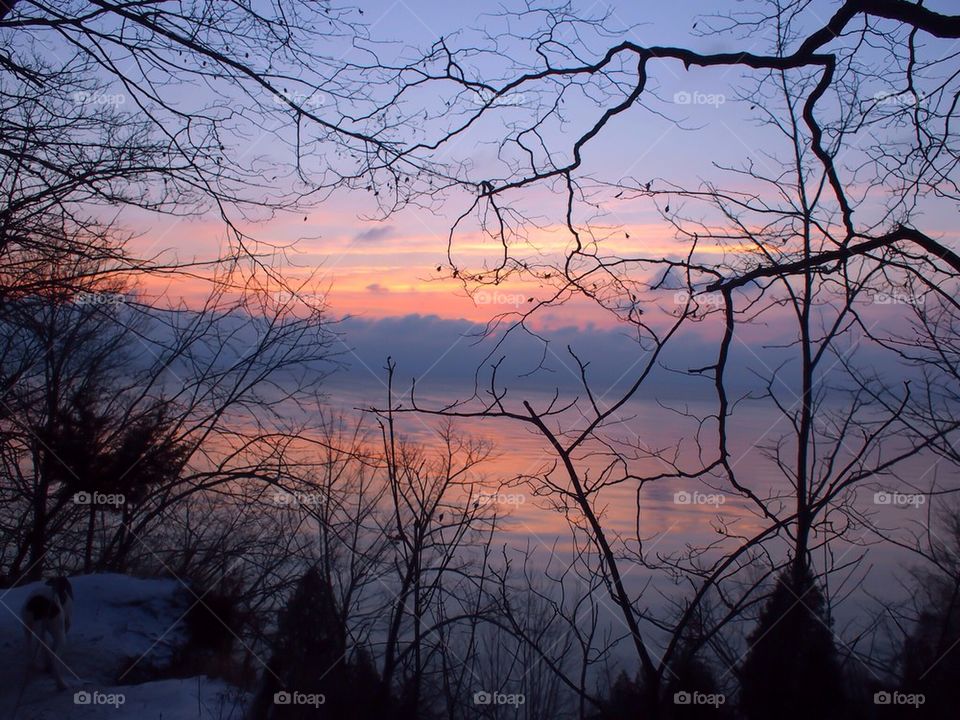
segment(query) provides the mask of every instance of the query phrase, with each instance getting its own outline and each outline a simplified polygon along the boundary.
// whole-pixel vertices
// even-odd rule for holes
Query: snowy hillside
[[[115,573],[71,578],[75,597],[73,623],[62,657],[67,667],[63,675],[70,688],[60,692],[49,673],[35,672],[24,689],[23,628],[19,620],[20,609],[35,585],[0,591],[0,718],[23,720],[53,720],[63,718],[105,718],[147,720],[239,720],[242,716],[241,693],[220,681],[205,678],[167,679],[128,685],[119,676],[136,661],[136,668],[126,679],[128,683],[153,668],[169,668],[175,648],[185,640],[181,618],[193,599],[176,580],[143,580]],[[16,700],[23,687],[19,708]]]

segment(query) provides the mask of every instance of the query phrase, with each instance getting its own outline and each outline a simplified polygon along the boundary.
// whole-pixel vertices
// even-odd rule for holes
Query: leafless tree
[[[684,47],[644,46],[609,17],[581,18],[570,10],[533,6],[493,17],[504,22],[479,45],[457,49],[443,39],[399,83],[390,103],[415,103],[427,87],[437,88],[445,108],[412,152],[431,158],[461,143],[495,141],[497,156],[482,163],[449,162],[440,180],[445,194],[463,202],[449,235],[448,272],[470,290],[522,279],[543,288],[527,309],[499,317],[489,328],[532,332],[532,316],[544,307],[585,299],[608,311],[637,338],[638,362],[628,392],[611,401],[590,381],[588,363],[570,351],[582,396],[537,403],[507,392],[497,375],[503,333],[497,334],[490,385],[465,404],[426,408],[413,396],[406,410],[471,420],[500,418],[531,426],[553,447],[557,461],[535,480],[565,513],[575,510],[600,556],[607,589],[627,626],[654,714],[682,637],[707,595],[716,591],[724,611],[698,642],[707,643],[729,622],[749,615],[771,578],[787,566],[797,577],[816,565],[821,584],[842,577],[827,602],[839,601],[859,576],[857,521],[855,487],[871,482],[898,483],[910,459],[948,450],[958,430],[947,393],[931,391],[936,410],[910,386],[899,386],[869,366],[879,358],[898,367],[893,338],[877,343],[877,296],[916,286],[940,297],[932,272],[953,281],[960,270],[960,256],[923,223],[923,210],[955,196],[955,152],[950,128],[956,96],[956,55],[938,40],[960,36],[960,19],[912,3],[847,0],[823,24],[802,4],[768,3],[752,14],[705,18],[703,33],[729,48],[707,54]],[[618,116],[641,113],[677,116],[657,95],[650,78],[666,62],[693,69],[720,67],[739,71],[753,86],[741,99],[782,142],[785,153],[720,169],[730,186],[705,180],[696,188],[667,177],[604,179],[587,159]],[[742,499],[764,524],[746,533],[720,518],[717,543],[665,563],[645,556],[641,525],[625,558],[626,542],[603,523],[600,491],[627,483],[638,490],[695,479]],[[626,443],[609,432],[624,405],[639,394],[677,336],[697,321],[720,329],[715,362],[679,370],[707,379],[715,388],[715,407],[705,415],[679,413],[697,422],[695,463],[678,446],[664,451]],[[672,257],[619,252],[612,232],[590,216],[615,201],[650,202],[690,252]],[[770,405],[785,419],[786,431],[771,433],[760,448],[791,492],[769,491],[739,469],[734,426],[755,401]],[[622,577],[629,563],[674,569],[692,580],[693,598],[669,627],[632,597]],[[730,366],[741,332],[759,324],[788,318],[793,326],[762,354],[774,360],[762,371],[756,394],[734,395]],[[529,231],[550,222],[533,213],[531,199],[543,191],[558,199],[555,219],[565,228],[570,248],[557,258],[524,241]],[[483,266],[469,267],[457,258],[460,233],[478,232],[498,250]],[[508,59],[485,74],[471,58],[489,49]],[[653,658],[648,639],[655,628],[670,630],[662,658]],[[664,311],[663,298],[676,290],[686,294],[680,307]],[[746,36],[768,38],[768,51],[748,50]],[[493,117],[506,132],[496,139],[482,135]],[[865,339],[875,354],[867,361],[852,349]],[[421,198],[439,198],[436,187],[413,186]],[[657,461],[661,471],[636,471],[642,461]],[[752,181],[745,192],[734,185],[744,177]],[[743,575],[760,561],[761,575]]]
[[[31,508],[27,530],[14,544],[20,549],[5,570],[13,575],[39,576],[61,533],[70,529],[79,512],[94,512],[75,504],[77,492],[122,496],[125,501],[105,509],[113,520],[100,545],[99,563],[122,569],[144,536],[181,500],[196,492],[256,478],[275,478],[291,438],[284,432],[284,416],[299,404],[316,402],[317,387],[331,367],[330,336],[320,309],[294,309],[291,302],[264,304],[254,296],[235,297],[227,280],[198,309],[153,307],[138,303],[136,289],[110,280],[83,265],[76,275],[77,258],[67,255],[64,268],[52,266],[51,277],[92,275],[84,291],[51,291],[10,301],[4,320],[3,395],[5,490],[12,493],[8,516],[10,536],[16,538],[25,499]]]
[[[96,211],[128,205],[175,217],[212,211],[227,223],[236,252],[259,259],[258,245],[240,222],[312,203],[343,182],[401,161],[397,150],[376,135],[372,122],[355,116],[366,95],[356,73],[369,70],[347,60],[354,42],[363,39],[362,10],[341,8],[329,2],[255,6],[246,2],[147,4],[126,1],[53,3],[21,0],[4,4],[0,24],[3,46],[0,85],[2,108],[3,247],[28,241],[20,230],[51,211],[83,224],[99,219]],[[204,89],[186,98],[179,89],[189,85]],[[28,242],[43,242],[36,233]],[[152,258],[130,258],[143,264]]]

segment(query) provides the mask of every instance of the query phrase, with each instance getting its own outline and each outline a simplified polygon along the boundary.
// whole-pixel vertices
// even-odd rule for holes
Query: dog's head
[[[62,605],[65,604],[68,599],[73,600],[72,586],[67,577],[63,576],[59,576],[48,580],[47,579],[46,584],[51,587]]]

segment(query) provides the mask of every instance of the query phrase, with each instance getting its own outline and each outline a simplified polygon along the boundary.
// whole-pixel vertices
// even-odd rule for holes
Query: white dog
[[[21,617],[25,630],[27,649],[27,673],[36,664],[37,658],[42,652],[45,659],[44,665],[53,675],[60,689],[67,687],[63,679],[59,654],[71,625],[73,598],[72,586],[66,577],[61,576],[49,580],[42,586],[30,594],[21,611]]]

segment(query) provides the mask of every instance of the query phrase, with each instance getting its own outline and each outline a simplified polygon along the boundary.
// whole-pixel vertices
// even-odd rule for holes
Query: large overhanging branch
[[[862,256],[873,251],[894,246],[898,242],[906,241],[911,242],[923,249],[926,253],[943,261],[960,275],[960,255],[916,229],[900,226],[884,235],[867,239],[859,243],[843,246],[834,250],[813,254],[793,262],[774,264],[760,267],[734,278],[717,281],[707,286],[707,292],[734,290],[764,278],[781,277],[803,273],[811,269],[847,260],[857,256]]]
[[[570,164],[496,187],[486,182],[477,186],[482,197],[537,181],[564,175],[581,165],[579,151],[583,145],[598,134],[612,117],[627,109],[637,100],[642,92],[646,75],[645,64],[652,59],[674,59],[683,62],[685,67],[741,66],[757,70],[789,70],[817,66],[828,70],[824,79],[811,96],[812,101],[804,113],[806,122],[812,121],[812,107],[825,91],[832,77],[832,67],[836,60],[835,54],[818,52],[827,44],[839,36],[858,14],[903,22],[938,38],[960,38],[960,16],[944,15],[902,0],[848,0],[823,27],[808,36],[796,51],[787,55],[758,54],[747,52],[700,53],[689,49],[672,46],[644,46],[628,40],[609,48],[597,62],[577,66],[551,67],[524,74],[497,88],[487,83],[464,79],[462,70],[454,63],[448,63],[445,74],[434,78],[453,81],[469,89],[486,91],[490,95],[480,110],[438,142],[418,144],[412,147],[412,152],[420,149],[435,150],[445,141],[467,130],[486,109],[496,104],[497,100],[531,83],[552,78],[587,76],[602,72],[608,68],[618,56],[626,52],[636,54],[640,81],[624,101],[606,111],[598,121],[578,139],[573,149],[574,158]]]
[[[845,68],[841,53],[827,46],[853,31],[851,27],[859,17],[864,27],[853,28],[859,33],[874,32],[869,20],[889,20],[941,39],[960,37],[960,16],[941,14],[903,0],[848,0],[820,28],[773,53],[735,52],[704,53],[677,46],[648,46],[626,39],[604,49],[595,61],[553,62],[542,54],[546,66],[531,68],[500,83],[471,78],[442,39],[435,47],[431,59],[443,61],[443,69],[435,73],[416,70],[417,80],[403,85],[390,102],[401,102],[405,93],[431,82],[449,82],[469,93],[480,93],[484,104],[444,131],[442,135],[398,149],[397,159],[409,162],[452,145],[478,126],[485,114],[512,94],[538,88],[543,83],[577,84],[584,79],[629,71],[629,80],[617,80],[618,93],[598,106],[599,114],[574,136],[561,153],[549,147],[546,161],[538,163],[524,143],[527,132],[539,137],[541,118],[529,126],[515,127],[501,145],[514,143],[530,157],[529,163],[510,168],[504,176],[469,177],[467,164],[441,173],[448,185],[458,185],[470,193],[469,205],[449,230],[447,257],[454,276],[464,283],[496,284],[504,279],[501,269],[528,269],[523,259],[511,256],[510,243],[504,222],[510,211],[503,199],[512,191],[526,189],[541,183],[564,182],[569,196],[566,224],[578,247],[568,254],[566,267],[569,276],[570,258],[580,253],[580,237],[572,221],[575,174],[585,167],[586,146],[603,135],[614,120],[640,104],[649,88],[650,60],[679,60],[686,69],[724,67],[775,72],[802,71],[815,74],[799,114],[808,136],[809,148],[823,172],[826,186],[838,208],[842,230],[837,240],[840,249],[803,261],[817,265],[857,255],[902,240],[911,241],[957,269],[957,255],[925,234],[901,226],[883,237],[874,237],[875,227],[858,227],[853,218],[858,203],[851,194],[851,182],[836,161],[843,148],[830,147],[831,130],[817,112],[833,89],[844,82]],[[474,273],[459,265],[454,256],[454,236],[463,220],[474,213],[492,212],[494,222],[488,231],[503,247],[496,265]],[[771,275],[793,267],[777,265],[768,271]]]

